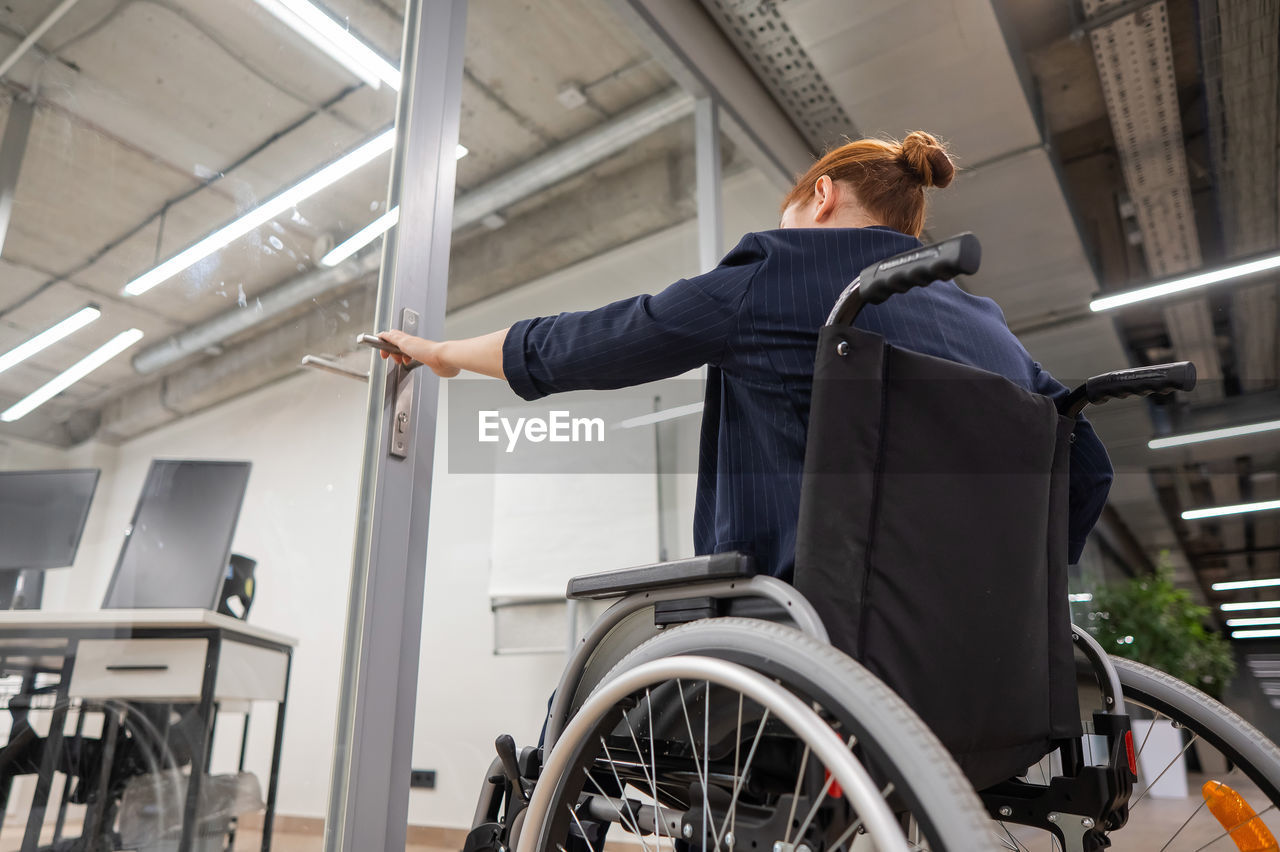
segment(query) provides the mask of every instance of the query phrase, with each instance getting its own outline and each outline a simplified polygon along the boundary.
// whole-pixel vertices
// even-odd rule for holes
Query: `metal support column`
[[[16,95],[9,107],[3,138],[0,142],[0,252],[2,254],[8,227],[11,219],[17,183],[24,157],[34,113],[34,103]]]
[[[324,846],[325,852],[404,852],[413,742],[429,510],[439,382],[427,368],[409,372],[376,358],[370,382],[360,498],[337,725],[336,749]],[[411,0],[407,5],[402,77],[390,197],[401,209],[399,226],[385,237],[375,320],[378,329],[400,328],[438,339],[443,327],[454,194],[464,48],[466,0]]]
[[[695,138],[696,192],[700,267],[703,272],[711,270],[718,264],[723,252],[722,173],[718,105],[710,98],[702,98],[697,101],[695,109]]]

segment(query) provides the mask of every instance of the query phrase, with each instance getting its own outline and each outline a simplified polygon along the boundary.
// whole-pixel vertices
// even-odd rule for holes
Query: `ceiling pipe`
[[[41,22],[0,64],[0,79],[4,76],[31,47],[79,1],[77,0],[65,0],[48,15]]]
[[[149,375],[190,356],[216,347],[224,341],[359,278],[378,269],[381,256],[379,252],[369,252],[331,268],[321,268],[299,275],[264,293],[252,305],[231,309],[193,326],[135,355],[131,363],[137,373]]]
[[[457,231],[617,154],[630,144],[694,113],[694,99],[678,88],[654,98],[518,166],[456,199],[452,227]],[[253,328],[378,268],[382,253],[371,250],[334,268],[309,271],[263,294],[252,309],[236,308],[185,329],[164,341],[139,352],[131,362],[137,373],[148,375],[164,369],[188,357],[218,346],[221,342]]]

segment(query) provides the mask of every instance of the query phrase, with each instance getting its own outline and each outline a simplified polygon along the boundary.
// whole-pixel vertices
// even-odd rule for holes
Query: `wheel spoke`
[[[801,787],[804,779],[807,766],[807,762],[811,751],[810,747],[806,745],[797,775],[796,783],[788,817],[786,823],[786,832],[784,836],[784,846],[790,843],[792,827],[796,811]]]
[[[602,788],[592,775],[589,770],[584,768],[584,775],[591,783],[595,788],[601,798],[610,805],[618,816],[620,824],[632,831],[643,840],[638,824],[634,822],[629,822],[627,817],[613,800]],[[625,796],[621,796],[621,797],[625,803]]]
[[[655,810],[655,832],[659,849],[661,848],[662,832],[662,811],[657,792],[656,779],[656,753],[654,754],[652,775],[648,766],[643,761],[643,753],[629,719],[626,726],[631,739],[635,747],[638,761],[650,788]],[[649,700],[649,690],[646,689],[646,701],[648,701],[648,714],[651,727],[652,711],[652,704]],[[652,733],[650,737],[651,750],[653,748]]]
[[[619,788],[619,796],[625,805],[631,817],[632,825],[636,828],[637,834],[641,841],[642,845],[647,852],[648,846],[640,832],[638,820],[625,793],[626,785],[624,785],[620,778],[606,742],[603,735],[600,740],[612,773]],[[655,809],[655,825],[660,816]]]
[[[858,817],[836,840],[831,846],[837,849],[841,844],[850,840],[858,829],[862,826],[863,822],[862,818]],[[882,798],[886,798],[893,789],[893,785],[890,782],[882,791]]]
[[[737,784],[739,765],[740,748],[742,736],[742,724],[744,697],[740,692],[734,743],[734,767],[735,789]],[[732,833],[736,832],[736,797],[728,815],[728,831]]]
[[[1181,750],[1156,777],[1129,806],[1130,813],[1137,805],[1163,776],[1171,768],[1175,765],[1199,738],[1199,734],[1194,734],[1191,739]]]
[[[730,817],[736,812],[736,807],[743,781],[747,775],[754,758],[759,742],[770,713],[769,708],[765,707],[754,737],[753,742],[741,771],[735,775],[734,786],[729,807],[729,811],[722,826],[722,830],[728,825]]]
[[[594,848],[591,843],[589,836],[578,817],[574,808],[566,804],[566,807],[581,833],[588,848],[588,852],[595,852]]]
[[[1155,711],[1155,717],[1150,723],[1148,729],[1141,742],[1135,756],[1135,761],[1140,759],[1146,744],[1154,729],[1156,723],[1162,718],[1163,714]],[[1150,710],[1152,708],[1146,708]]]
[[[1165,852],[1168,848],[1182,833],[1199,812],[1207,806],[1208,799],[1203,799],[1201,803],[1181,825],[1170,839],[1160,848],[1159,852]],[[1218,788],[1223,787],[1222,782],[1218,782]]]
[[[820,807],[835,781],[835,775],[827,769],[827,776],[823,788],[815,799],[806,817],[797,831],[795,840],[799,843],[816,815]],[[851,749],[856,738],[851,735],[845,746]],[[886,797],[892,788],[890,784],[881,797]]]
[[[710,705],[710,684],[708,680],[705,685],[704,700],[704,733],[703,742],[704,748],[703,765],[704,769],[703,784],[702,839],[703,848],[705,848],[707,836],[707,827],[709,816],[709,792],[708,787],[710,770],[709,765],[709,727]],[[719,838],[715,836],[715,847],[718,851],[720,845]]]

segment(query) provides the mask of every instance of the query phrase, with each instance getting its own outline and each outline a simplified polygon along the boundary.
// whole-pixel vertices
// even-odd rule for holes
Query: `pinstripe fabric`
[[[793,569],[801,478],[818,331],[841,291],[866,265],[920,245],[918,240],[884,227],[861,229],[787,229],[748,234],[711,273],[678,281],[660,293],[622,300],[595,310],[524,320],[513,325],[504,344],[504,370],[512,390],[529,401],[559,391],[618,388],[674,376],[704,364],[710,366],[703,419],[694,533],[698,553],[738,550],[754,554],[763,570],[789,580]],[[995,372],[1030,390],[1058,399],[1068,389],[1037,365],[1008,328],[995,302],[967,294],[950,280],[914,290],[862,311],[856,326],[883,335],[890,344]],[[1112,474],[1109,458],[1091,426],[1083,419],[1076,429],[1071,472],[1070,561],[1075,562],[1104,505]]]

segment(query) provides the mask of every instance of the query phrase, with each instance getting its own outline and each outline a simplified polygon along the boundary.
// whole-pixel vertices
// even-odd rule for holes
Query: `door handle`
[[[413,427],[413,405],[415,382],[415,369],[422,364],[416,360],[410,360],[408,364],[402,365],[397,363],[394,369],[395,395],[390,439],[388,449],[390,455],[400,458],[407,458]],[[403,355],[399,348],[374,334],[366,333],[356,337],[356,345],[366,345],[384,352]],[[419,314],[406,307],[401,313],[401,328],[408,333],[414,334],[418,331]]]
[[[368,381],[370,373],[349,367],[337,361],[314,355],[307,355],[302,358],[299,366],[303,368],[311,368],[362,381]]]

